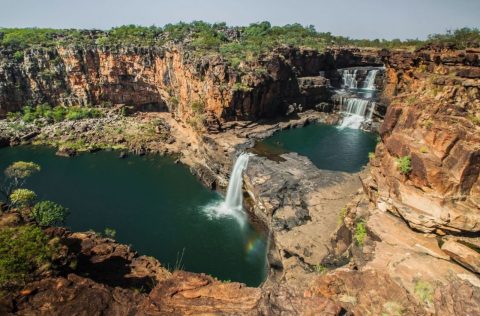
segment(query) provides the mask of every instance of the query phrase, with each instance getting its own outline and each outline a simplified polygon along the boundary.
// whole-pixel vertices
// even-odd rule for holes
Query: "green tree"
[[[22,207],[29,206],[33,203],[37,196],[36,196],[35,192],[31,191],[32,190],[24,189],[20,188],[13,191],[10,195],[10,200],[13,205]]]
[[[41,226],[48,226],[65,223],[64,222],[69,213],[68,209],[54,202],[50,201],[39,201],[33,208],[31,214],[34,220]]]
[[[18,161],[13,163],[5,169],[4,173],[5,177],[4,181],[2,185],[0,185],[0,192],[9,202],[11,193],[16,189],[24,185],[27,178],[40,171],[41,169],[39,165],[35,163],[31,162]]]

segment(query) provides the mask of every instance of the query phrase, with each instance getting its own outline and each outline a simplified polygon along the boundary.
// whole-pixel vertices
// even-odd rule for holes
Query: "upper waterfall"
[[[363,89],[374,90],[375,90],[375,81],[378,71],[378,69],[374,69],[369,71],[363,85]]]
[[[376,87],[375,82],[380,69],[376,68],[347,68],[339,71],[342,77],[342,89],[337,91],[337,95],[336,99],[338,106],[338,110],[345,115],[339,127],[340,128],[349,128],[356,129],[361,128],[364,123],[371,121],[376,108],[375,95]]]

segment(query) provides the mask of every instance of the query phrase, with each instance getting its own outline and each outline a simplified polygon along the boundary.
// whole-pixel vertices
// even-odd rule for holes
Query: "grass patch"
[[[327,273],[328,272],[328,268],[325,266],[321,264],[318,264],[314,266],[314,268],[315,272],[322,275]]]
[[[367,232],[365,222],[365,220],[361,219],[363,220],[358,221],[355,228],[354,235],[355,244],[360,247],[364,245],[365,239],[367,236]]]
[[[341,225],[343,223],[348,211],[347,207],[342,207],[344,208],[341,208],[338,219],[338,224]]]
[[[429,305],[432,304],[433,300],[434,289],[432,285],[428,282],[420,280],[415,280],[414,292],[419,299],[424,303]]]
[[[409,156],[402,156],[404,157],[397,158],[396,162],[398,168],[402,174],[407,175],[412,171],[411,161],[411,157]]]

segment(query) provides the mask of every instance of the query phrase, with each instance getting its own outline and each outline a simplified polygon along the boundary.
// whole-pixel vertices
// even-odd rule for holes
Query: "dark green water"
[[[116,229],[116,240],[133,246],[139,253],[156,257],[164,265],[174,268],[183,251],[182,267],[188,271],[208,273],[220,279],[244,282],[252,287],[258,285],[264,280],[266,271],[265,266],[266,241],[263,235],[248,225],[242,228],[234,219],[228,218],[211,219],[203,212],[203,206],[223,198],[219,195],[204,188],[186,167],[174,163],[172,159],[155,156],[131,156],[126,159],[118,159],[118,152],[99,152],[71,158],[56,157],[52,148],[23,146],[0,149],[0,167],[3,171],[10,163],[21,160],[37,162],[42,168],[41,172],[31,177],[26,185],[36,192],[40,199],[49,199],[68,207],[71,212],[66,224],[74,231],[83,231],[91,229],[102,233],[106,227]]]
[[[323,124],[312,124],[302,128],[295,128],[277,132],[272,136],[257,144],[254,152],[275,158],[279,154],[287,152],[294,152],[307,157],[320,169],[349,172],[359,172],[368,162],[368,153],[374,151],[376,144],[376,135],[361,130],[345,128],[346,129],[339,129],[335,126]]]

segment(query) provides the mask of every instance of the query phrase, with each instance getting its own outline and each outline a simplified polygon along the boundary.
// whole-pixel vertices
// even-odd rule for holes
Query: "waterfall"
[[[249,155],[243,152],[237,159],[233,168],[230,178],[228,186],[227,193],[225,200],[225,205],[229,210],[234,211],[241,211],[243,208],[243,193],[242,189],[243,183],[243,172],[246,168],[249,160]]]
[[[379,69],[369,70],[367,76],[363,84],[363,89],[374,90],[375,90],[375,82],[376,76],[378,72],[378,70]]]
[[[343,85],[344,87],[348,87],[350,89],[356,89],[357,87],[357,79],[356,81],[357,75],[357,69],[344,69],[342,72],[342,77]]]
[[[227,194],[224,201],[218,201],[209,204],[204,207],[203,210],[210,218],[215,218],[230,217],[236,219],[243,228],[246,221],[245,213],[243,211],[243,172],[247,167],[249,158],[251,154],[245,153],[240,154],[235,163],[231,173],[227,190]]]
[[[375,81],[380,69],[364,68],[358,68],[341,69],[342,79],[342,89],[337,90],[337,94],[336,99],[339,105],[339,111],[344,114],[343,119],[338,128],[342,129],[347,128],[357,129],[362,127],[365,122],[371,122],[376,108],[375,97],[376,86],[375,85]]]

